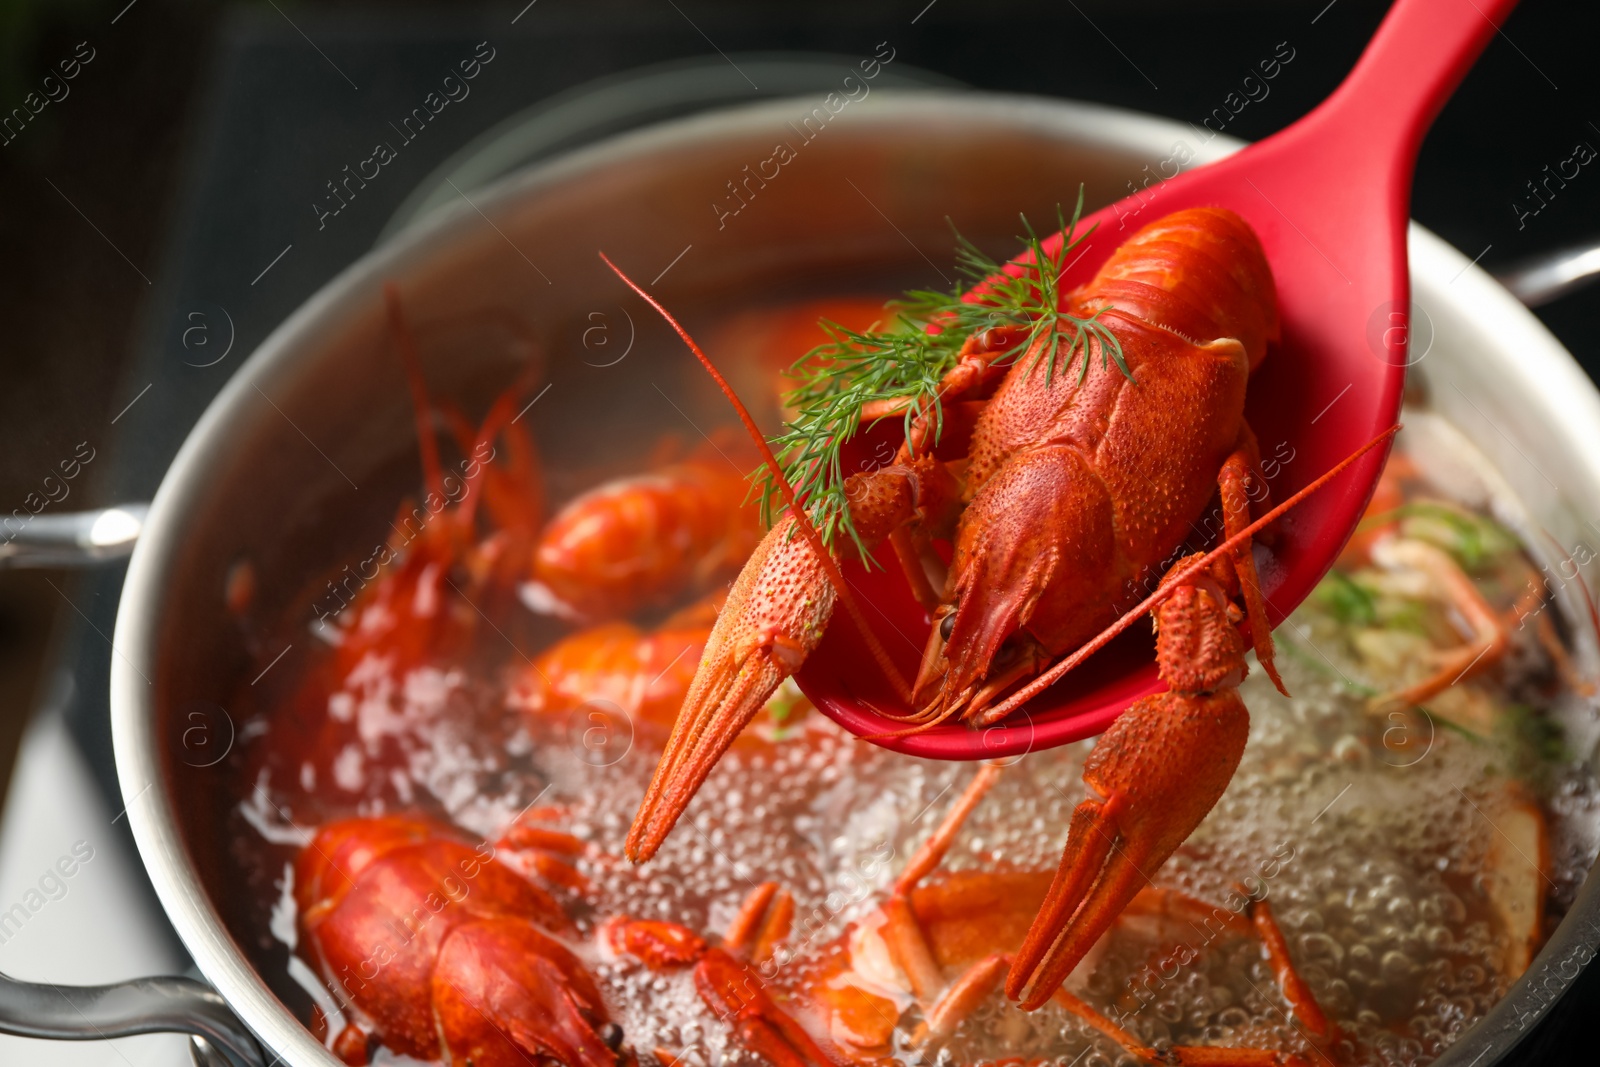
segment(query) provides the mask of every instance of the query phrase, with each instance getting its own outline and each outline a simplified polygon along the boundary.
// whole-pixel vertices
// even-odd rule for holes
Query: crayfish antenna
[[[665,307],[615,265],[603,251],[599,257],[622,281],[663,317],[695,355],[733,406],[741,422],[762,456],[763,463],[772,474],[798,530],[816,555],[824,571],[874,658],[901,698],[910,702],[910,688],[868,623],[846,580],[797,497],[770,447],[740,398],[718,369],[688,332]]]
[[[511,386],[498,395],[473,436],[461,444],[463,454],[478,468],[462,477],[465,484],[461,505],[462,522],[470,527],[481,497],[491,514],[494,527],[515,532],[531,539],[537,536],[543,525],[545,502],[543,471],[534,437],[525,426],[518,426],[513,412],[523,396],[529,392],[536,379],[536,365],[530,364]],[[502,437],[508,451],[504,468],[478,458],[487,453],[492,458],[495,453],[493,442]]]
[[[438,444],[432,425],[432,408],[416,342],[405,317],[398,286],[393,281],[385,281],[384,293],[391,334],[404,363],[411,395],[425,485],[429,491],[443,496],[443,476]]]

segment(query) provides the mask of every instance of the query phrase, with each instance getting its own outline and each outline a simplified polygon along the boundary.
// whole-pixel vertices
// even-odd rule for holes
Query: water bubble
[[[1383,954],[1380,960],[1379,968],[1381,976],[1387,981],[1402,981],[1409,978],[1417,968],[1414,961],[1402,952],[1394,949]]]

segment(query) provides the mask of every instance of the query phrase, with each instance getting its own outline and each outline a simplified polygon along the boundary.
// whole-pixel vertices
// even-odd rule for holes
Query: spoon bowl
[[[1322,105],[1285,130],[1217,162],[1185,170],[1187,149],[1181,146],[1125,198],[1084,217],[1076,232],[1089,235],[1063,270],[1063,289],[1079,286],[1137,229],[1173,211],[1200,206],[1225,207],[1244,217],[1261,239],[1277,286],[1283,337],[1250,380],[1245,414],[1259,441],[1272,498],[1285,499],[1397,422],[1410,355],[1407,235],[1411,181],[1418,149],[1428,126],[1513,6],[1516,0],[1397,0],[1350,75]],[[795,679],[818,708],[852,733],[895,750],[926,757],[963,760],[1014,756],[1099,734],[1136,699],[1161,689],[1146,628],[1125,633],[1001,723],[981,729],[951,723],[908,735],[891,716],[908,712],[842,613]],[[1309,593],[1332,565],[1360,518],[1388,455],[1385,443],[1281,519],[1275,543],[1255,550],[1270,624],[1276,627]],[[903,674],[911,677],[931,623],[885,552],[886,567],[842,566]],[[870,435],[861,435],[845,458],[870,456]],[[1048,255],[1061,248],[1059,233],[1043,244]],[[1020,274],[1025,260],[1006,268]]]

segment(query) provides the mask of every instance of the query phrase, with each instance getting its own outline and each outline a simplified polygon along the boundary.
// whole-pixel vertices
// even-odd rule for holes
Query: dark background
[[[1106,102],[1198,123],[1285,41],[1295,54],[1261,99],[1230,119],[1226,133],[1253,140],[1289,124],[1329,92],[1352,63],[1388,5],[1364,0],[1192,4],[1098,0],[1036,4],[944,0],[883,3],[538,0],[507,5],[295,3],[221,5],[169,0],[0,0],[0,115],[8,114],[65,59],[94,49],[63,100],[47,105],[0,153],[0,513],[9,513],[84,441],[97,453],[63,508],[147,498],[190,424],[233,367],[290,311],[369,246],[400,201],[438,162],[507,115],[571,86],[644,64],[678,57],[797,50],[868,56],[886,38],[902,62],[977,86]],[[1600,239],[1600,162],[1588,165],[1539,214],[1519,220],[1517,206],[1532,207],[1526,186],[1584,142],[1600,150],[1600,5],[1524,0],[1440,117],[1424,146],[1415,185],[1414,216],[1490,270],[1553,247]],[[0,789],[10,771],[17,738],[53,664],[76,674],[79,692],[68,712],[76,731],[105,775],[103,669],[119,577],[114,570],[93,576],[0,570]],[[459,103],[322,232],[310,207],[326,179],[363,156],[373,128],[409,110],[477,40],[492,40],[498,56]],[[228,308],[238,334],[232,356],[212,369],[177,371],[174,324],[194,306]],[[1600,369],[1600,287],[1542,308],[1539,313],[1594,376]],[[1570,1013],[1600,1006],[1593,974],[1567,999]],[[281,249],[294,249],[252,284]],[[1568,1062],[1552,1051],[1528,1062]]]

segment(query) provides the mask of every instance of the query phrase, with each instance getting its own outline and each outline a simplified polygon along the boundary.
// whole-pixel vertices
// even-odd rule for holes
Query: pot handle
[[[220,1050],[233,1067],[263,1067],[266,1062],[256,1041],[219,994],[202,982],[182,977],[144,978],[106,985],[77,987],[24,982],[0,974],[0,1032],[26,1037],[63,1040],[95,1040],[160,1032],[183,1032],[194,1036],[204,1051]]]
[[[0,520],[3,538],[0,542],[0,567],[72,567],[125,557],[131,553],[146,520],[148,504],[131,503],[100,509],[77,512],[15,516]]]
[[[1585,286],[1600,276],[1600,240],[1541,254],[1522,260],[1494,273],[1495,278],[1523,303],[1529,307],[1538,307]]]

